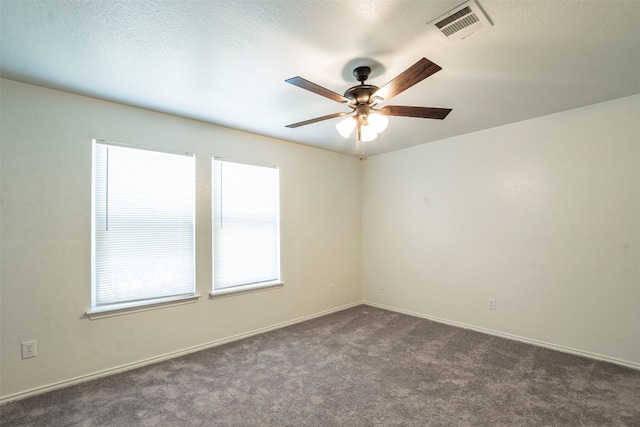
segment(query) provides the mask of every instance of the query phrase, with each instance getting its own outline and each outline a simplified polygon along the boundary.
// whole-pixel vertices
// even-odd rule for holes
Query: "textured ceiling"
[[[336,119],[289,130],[284,125],[348,109],[339,104],[284,82],[288,77],[301,76],[340,94],[357,83],[350,74],[356,65],[374,65],[369,83],[381,86],[424,56],[444,69],[397,96],[392,104],[454,108],[444,121],[392,116],[388,129],[366,147],[366,154],[372,155],[638,93],[640,93],[640,1],[518,1],[478,0],[494,24],[457,43],[447,43],[430,31],[426,24],[460,4],[461,0],[425,1],[358,0],[330,1],[256,1],[236,0],[214,1],[169,0],[105,1],[0,1],[0,71],[2,77],[173,114],[349,154],[355,151],[355,139],[344,140],[335,130]]]

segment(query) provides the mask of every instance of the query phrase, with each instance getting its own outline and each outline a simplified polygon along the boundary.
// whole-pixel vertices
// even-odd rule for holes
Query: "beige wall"
[[[77,378],[149,360],[352,304],[361,300],[359,177],[359,161],[355,158],[184,119],[33,86],[1,80],[1,182],[2,200],[1,223],[1,344],[0,397],[6,398],[51,385],[60,385]],[[90,305],[91,138],[131,144],[193,152],[197,159],[197,290],[203,297],[196,303],[91,321],[82,316]],[[211,268],[210,160],[212,155],[280,166],[281,189],[281,233],[283,288],[210,300]],[[37,339],[37,358],[20,360],[20,342]],[[329,293],[329,283],[334,285],[333,293]]]
[[[363,164],[362,187],[364,301],[495,333],[517,337],[623,363],[640,369],[640,94],[373,157]],[[498,309],[489,311],[487,299],[495,298]]]

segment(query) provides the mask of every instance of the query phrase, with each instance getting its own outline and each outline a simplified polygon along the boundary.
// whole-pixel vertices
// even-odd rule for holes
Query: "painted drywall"
[[[359,161],[355,158],[158,113],[10,81],[1,80],[1,189],[2,193],[1,230],[1,397],[7,399],[41,388],[192,348],[342,307],[361,301]],[[91,138],[196,153],[197,183],[197,291],[203,296],[195,303],[91,321],[83,315],[90,305]],[[210,162],[213,155],[262,164],[274,164],[280,167],[281,195],[281,252],[284,287],[217,299],[208,299],[211,282]],[[21,361],[20,342],[37,339],[37,357]]]
[[[363,252],[364,300],[390,308],[597,356],[640,368],[640,101],[637,95],[372,157],[364,162],[362,174]],[[488,298],[496,299],[496,310],[488,310]]]

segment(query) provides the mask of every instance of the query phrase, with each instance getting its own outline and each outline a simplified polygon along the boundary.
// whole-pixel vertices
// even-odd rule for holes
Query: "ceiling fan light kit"
[[[437,119],[442,120],[448,115],[451,109],[447,108],[438,108],[407,106],[386,106],[382,108],[374,108],[380,103],[388,100],[440,70],[440,67],[424,57],[381,88],[373,85],[365,84],[371,72],[371,68],[367,66],[356,67],[352,73],[361,84],[348,89],[341,95],[309,81],[298,76],[284,81],[350,107],[352,112],[340,112],[288,125],[285,127],[294,128],[338,117],[349,116],[335,125],[340,135],[348,139],[356,129],[356,155],[362,158],[364,145],[361,143],[372,141],[385,130],[388,124],[388,116],[398,116]]]
[[[361,137],[366,141],[370,141],[376,138],[378,134],[382,133],[386,128],[388,124],[388,118],[385,116],[375,111],[371,111],[370,113],[362,118],[363,121],[361,125]],[[337,131],[346,139],[350,137],[357,125],[358,121],[357,116],[350,116],[336,124]],[[365,139],[365,134],[370,135],[374,135],[369,139]]]

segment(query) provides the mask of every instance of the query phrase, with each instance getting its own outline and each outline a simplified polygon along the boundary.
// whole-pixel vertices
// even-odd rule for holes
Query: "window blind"
[[[234,287],[280,281],[279,249],[279,172],[277,167],[260,166],[217,159],[213,159],[213,247],[214,291]]]
[[[195,219],[195,164],[193,155],[162,152],[115,145],[94,141],[93,222],[93,281],[92,304],[94,308],[117,304],[139,302],[164,298],[195,294],[195,248],[194,241]]]

